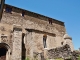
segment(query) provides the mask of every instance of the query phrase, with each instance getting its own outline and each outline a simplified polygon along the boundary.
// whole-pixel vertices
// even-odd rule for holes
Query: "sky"
[[[80,0],[5,0],[5,3],[10,5],[25,9],[30,11],[38,13],[49,17],[54,18],[60,21],[63,21],[65,23],[65,27],[67,32],[69,35],[70,36],[72,37],[73,45],[74,45],[74,49],[77,50],[79,47],[80,49]]]

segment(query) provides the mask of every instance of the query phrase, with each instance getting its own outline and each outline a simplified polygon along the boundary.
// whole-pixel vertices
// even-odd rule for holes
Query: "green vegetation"
[[[57,60],[65,60],[61,58],[56,58],[58,59],[54,59]]]
[[[30,60],[30,57],[25,58],[27,59],[23,59],[26,60]],[[38,60],[38,58],[33,58],[35,59],[31,59],[34,60]]]
[[[78,60],[80,60],[80,56],[79,54]]]
[[[30,60],[30,58],[28,57],[24,60]]]

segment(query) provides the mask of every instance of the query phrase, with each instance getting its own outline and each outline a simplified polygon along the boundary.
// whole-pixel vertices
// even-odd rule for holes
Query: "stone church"
[[[36,57],[40,60],[45,60],[41,58],[47,58],[46,53],[46,51],[54,48],[64,46],[62,45],[68,44],[70,47],[72,52],[74,50],[73,43],[72,44],[72,39],[66,32],[66,31],[65,27],[64,22],[57,20],[53,18],[48,17],[37,13],[33,12],[23,9],[13,6],[7,4],[6,5],[4,0],[0,0],[0,60],[23,60],[27,58],[30,58],[30,60],[34,59],[35,55],[38,54],[38,57]]]

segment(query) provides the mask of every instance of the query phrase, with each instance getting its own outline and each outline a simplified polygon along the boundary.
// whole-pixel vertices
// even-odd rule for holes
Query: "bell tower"
[[[0,0],[0,22],[1,20],[3,11],[4,3],[5,5],[5,0]]]

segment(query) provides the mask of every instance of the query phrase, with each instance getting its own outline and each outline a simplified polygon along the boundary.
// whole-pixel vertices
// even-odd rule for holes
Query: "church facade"
[[[3,9],[0,13],[1,14],[0,17],[1,18],[0,23],[0,60],[22,60],[27,58],[28,56],[30,59],[30,60],[34,59],[35,55],[35,54],[39,54],[38,57],[39,60],[43,60],[40,58],[47,58],[46,53],[47,50],[52,49],[58,47],[60,47],[66,44],[68,44],[70,47],[72,52],[74,50],[72,40],[72,38],[68,36],[68,33],[67,35],[65,27],[64,22],[48,17],[40,14],[36,13],[26,10],[12,6],[7,4],[3,4],[1,8],[3,8]]]

